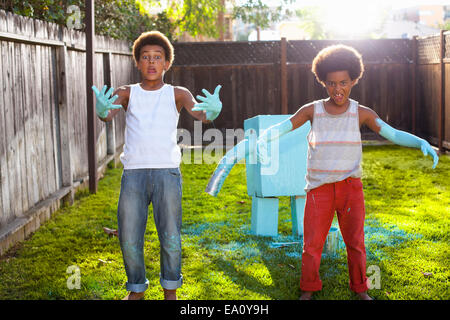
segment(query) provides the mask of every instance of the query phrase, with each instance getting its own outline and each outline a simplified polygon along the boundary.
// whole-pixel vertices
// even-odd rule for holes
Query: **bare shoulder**
[[[298,110],[302,110],[302,112],[307,113],[312,115],[314,112],[314,103],[308,103],[304,105]]]
[[[175,97],[177,100],[181,98],[182,99],[191,99],[193,96],[189,89],[186,88],[181,86],[174,86],[174,91]]]
[[[375,111],[374,111],[370,108],[366,106],[360,104],[358,109],[359,117],[363,119],[363,120],[368,118],[377,117],[378,117]]]
[[[379,117],[375,111],[374,111],[370,108],[363,105],[359,105],[358,111],[359,117],[359,122],[360,128],[363,124],[364,125],[368,126],[371,130],[377,133],[379,132],[379,128],[377,124],[376,123],[376,119],[379,118]]]
[[[370,108],[366,106],[359,104],[359,109],[358,107],[359,112],[372,112],[374,111]]]
[[[131,85],[124,85],[119,87],[115,90],[115,94],[116,94],[120,97],[125,98],[129,98],[130,93],[131,89]]]
[[[183,107],[187,109],[187,110],[191,110],[196,102],[192,94],[187,88],[180,86],[174,86],[174,92],[176,105],[179,112]]]
[[[300,107],[296,114],[302,115],[302,116],[307,118],[307,120],[311,120],[312,121],[314,113],[314,103],[312,102],[310,103],[308,103]]]
[[[308,121],[312,122],[314,113],[314,103],[310,103],[305,105],[304,105],[298,109],[298,110],[290,119],[292,123],[293,127],[293,129],[295,129],[301,126],[306,122]]]
[[[174,91],[176,96],[179,95],[179,96],[184,95],[192,95],[190,91],[186,88],[181,86],[174,86]]]

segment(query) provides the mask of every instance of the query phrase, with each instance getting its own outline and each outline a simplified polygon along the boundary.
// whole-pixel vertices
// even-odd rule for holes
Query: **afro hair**
[[[364,71],[364,67],[361,54],[355,49],[349,46],[340,44],[329,46],[323,49],[317,54],[312,63],[312,70],[318,82],[324,85],[328,73],[339,71],[348,71],[350,77],[352,81],[356,80],[355,84],[362,76]]]
[[[133,57],[137,66],[140,58],[140,52],[142,48],[146,45],[158,45],[162,47],[164,51],[165,55],[165,60],[170,62],[169,68],[172,64],[174,59],[174,50],[173,46],[169,40],[165,35],[158,31],[148,31],[150,32],[145,32],[140,35],[135,41],[132,49]]]

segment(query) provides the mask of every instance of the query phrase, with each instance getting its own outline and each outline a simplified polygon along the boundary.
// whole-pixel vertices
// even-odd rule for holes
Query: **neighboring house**
[[[413,36],[417,36],[422,37],[436,34],[440,32],[440,29],[431,27],[417,22],[403,20],[399,21],[388,20],[385,24],[381,34],[383,38],[412,38]]]
[[[411,38],[414,36],[426,36],[435,34],[440,32],[440,26],[444,24],[450,17],[450,6],[436,5],[423,5],[421,6],[417,6],[395,10],[386,22],[382,34],[383,37],[392,38]]]

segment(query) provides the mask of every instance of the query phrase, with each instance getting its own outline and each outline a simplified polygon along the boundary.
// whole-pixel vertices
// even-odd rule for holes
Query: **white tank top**
[[[129,101],[126,113],[125,143],[123,148],[123,152],[120,157],[125,169],[156,168],[177,168],[181,161],[181,151],[177,144],[177,128],[179,116],[176,106],[174,91],[174,87],[165,83],[162,88],[152,91],[145,90],[138,84],[131,85]]]
[[[308,191],[327,183],[332,183],[340,181],[350,177],[359,178],[362,174],[361,164],[362,156],[362,149],[358,110],[359,106],[359,102],[350,99],[350,105],[344,113],[337,115],[333,115],[326,112],[324,105],[323,100],[314,101],[314,114],[312,126],[308,136],[308,152],[306,182],[305,190]]]

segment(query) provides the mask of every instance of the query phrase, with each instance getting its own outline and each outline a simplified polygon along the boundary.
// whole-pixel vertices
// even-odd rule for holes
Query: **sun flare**
[[[324,22],[326,29],[335,34],[346,37],[352,38],[373,33],[375,31],[381,20],[383,11],[381,7],[376,4],[364,1],[352,0],[346,1],[328,1],[324,7]]]

